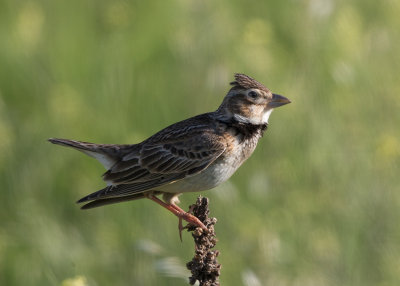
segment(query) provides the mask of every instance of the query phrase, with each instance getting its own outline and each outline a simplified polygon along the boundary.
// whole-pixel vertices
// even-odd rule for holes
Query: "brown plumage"
[[[96,144],[64,139],[48,139],[52,143],[74,148],[87,154],[99,160],[107,170],[103,175],[103,179],[107,182],[108,186],[103,189],[83,197],[78,203],[86,202],[84,209],[125,201],[143,198],[149,198],[168,209],[180,218],[205,228],[196,218],[180,209],[176,204],[181,193],[199,191],[210,189],[227,180],[252,153],[267,127],[269,116],[273,109],[290,102],[287,98],[273,93],[263,85],[250,77],[243,74],[236,74],[231,88],[219,108],[215,111],[196,116],[171,125],[162,130],[140,143],[119,145],[111,144]],[[161,194],[164,196],[165,203],[154,197]]]

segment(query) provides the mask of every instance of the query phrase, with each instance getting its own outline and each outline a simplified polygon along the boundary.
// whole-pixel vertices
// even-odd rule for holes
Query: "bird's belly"
[[[233,164],[228,160],[218,160],[211,165],[200,173],[183,179],[170,184],[159,187],[156,189],[164,192],[175,193],[194,192],[206,190],[213,188],[229,179],[232,175],[237,169],[241,164]]]

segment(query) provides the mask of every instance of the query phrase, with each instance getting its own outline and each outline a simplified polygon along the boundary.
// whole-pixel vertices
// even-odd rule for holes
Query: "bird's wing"
[[[104,180],[108,182],[109,186],[82,199],[78,202],[113,197],[126,196],[150,190],[162,185],[168,184],[200,172],[206,168],[220,156],[226,150],[226,143],[221,136],[216,134],[209,129],[199,128],[199,130],[191,130],[191,132],[181,132],[174,137],[171,131],[167,129],[165,132],[159,133],[140,144],[140,150],[136,144],[135,151],[127,154],[103,175]]]

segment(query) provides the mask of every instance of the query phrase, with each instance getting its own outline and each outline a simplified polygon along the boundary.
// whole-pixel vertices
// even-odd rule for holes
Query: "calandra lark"
[[[81,198],[77,203],[86,203],[81,209],[87,209],[114,203],[145,198],[153,200],[179,217],[179,226],[182,230],[182,219],[207,231],[203,223],[191,214],[186,212],[177,206],[179,195],[185,192],[195,192],[211,189],[229,179],[232,175],[253,152],[259,140],[267,128],[269,117],[274,108],[290,103],[286,97],[273,93],[263,85],[249,76],[242,74],[236,74],[231,88],[216,111],[202,114],[171,125],[138,144],[115,145],[111,144],[97,144],[64,139],[48,139],[52,143],[74,148],[98,160],[108,170],[102,175],[107,184],[105,188]],[[163,201],[156,197],[163,194]]]

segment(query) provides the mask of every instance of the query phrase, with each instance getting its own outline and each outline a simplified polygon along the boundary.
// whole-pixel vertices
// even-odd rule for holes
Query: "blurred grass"
[[[103,186],[99,176],[103,171],[99,163],[76,152],[51,146],[45,140],[51,136],[105,143],[137,143],[169,124],[196,114],[216,109],[227,89],[234,72],[244,72],[264,83],[274,91],[290,98],[293,103],[273,113],[268,131],[253,156],[230,181],[205,195],[211,198],[212,215],[218,218],[217,230],[223,268],[221,285],[399,285],[400,281],[400,121],[399,104],[400,36],[400,1],[336,1],[328,0],[288,1],[104,1],[0,1],[0,200],[0,285],[186,285],[183,264],[190,259],[193,249],[190,236],[185,235],[183,244],[179,242],[176,218],[149,201],[141,201],[82,212],[74,203],[76,199]],[[198,194],[187,194],[181,197],[183,208],[193,202]]]

